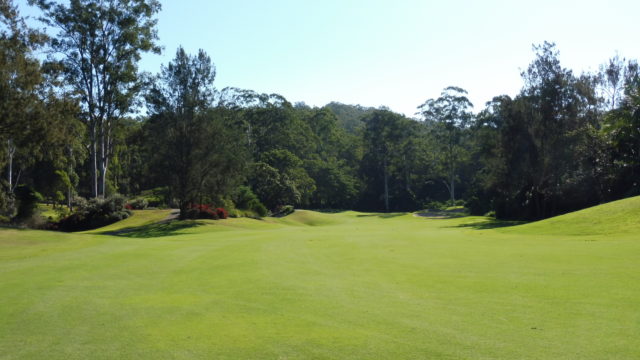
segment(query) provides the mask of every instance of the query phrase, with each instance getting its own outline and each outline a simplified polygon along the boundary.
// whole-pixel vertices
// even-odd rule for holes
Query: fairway
[[[449,219],[422,218],[411,214],[319,213],[302,210],[284,218],[257,220],[247,218],[153,224],[167,217],[169,211],[138,212],[124,223],[90,233],[76,234],[0,229],[0,359],[502,359],[640,359],[640,198],[633,198],[538,223],[517,226],[480,217]]]

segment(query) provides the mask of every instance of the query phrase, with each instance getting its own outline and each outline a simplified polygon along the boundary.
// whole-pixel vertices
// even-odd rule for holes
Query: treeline
[[[0,165],[6,170],[0,193],[0,217],[19,220],[38,198],[72,207],[75,197],[99,198],[118,193],[132,199],[148,198],[157,205],[178,206],[184,216],[199,203],[263,216],[267,211],[277,212],[287,205],[320,209],[354,209],[372,211],[408,211],[437,206],[441,203],[465,204],[476,215],[494,211],[498,218],[537,219],[640,193],[640,80],[637,62],[613,57],[596,73],[576,74],[560,65],[555,44],[547,43],[534,47],[534,60],[522,74],[524,84],[517,97],[497,96],[476,114],[462,88],[447,87],[439,98],[426,100],[412,118],[386,110],[333,103],[321,108],[291,103],[281,96],[233,88],[215,89],[216,68],[206,53],[189,54],[179,47],[174,58],[155,75],[141,73],[136,65],[143,52],[159,52],[155,17],[161,5],[155,0],[123,0],[58,2],[30,0],[43,11],[43,22],[58,32],[51,37],[27,27],[10,1],[2,2],[0,48]],[[50,54],[42,62],[35,52]]]

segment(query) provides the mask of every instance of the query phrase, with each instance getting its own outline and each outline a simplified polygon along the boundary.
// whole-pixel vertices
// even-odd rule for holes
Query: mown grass
[[[0,359],[205,358],[226,359],[635,359],[640,357],[640,237],[628,228],[638,227],[638,198],[591,209],[582,214],[531,224],[496,223],[480,216],[451,219],[418,218],[410,214],[319,213],[300,211],[281,219],[172,222],[173,230],[143,220],[131,230],[138,213],[126,223],[113,224],[107,231],[120,235],[70,234],[0,229]],[[631,217],[596,224],[597,231],[581,230],[610,215]]]
[[[152,210],[133,210],[132,215],[128,218],[118,222],[99,229],[87,231],[84,233],[91,234],[108,234],[113,235],[122,232],[133,231],[142,227],[154,225],[167,219],[172,213],[172,209],[156,209]]]

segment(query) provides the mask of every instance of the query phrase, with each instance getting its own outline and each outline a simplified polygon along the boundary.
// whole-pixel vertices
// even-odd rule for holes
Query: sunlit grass
[[[640,357],[640,239],[636,233],[640,211],[637,198],[544,222],[522,225],[479,217],[447,219],[423,218],[409,214],[319,213],[301,210],[285,218],[257,220],[243,218],[217,221],[192,221],[155,224],[166,217],[166,213],[136,212],[133,217],[102,230],[119,235],[71,234],[0,229],[0,358],[52,359],[125,358],[306,359],[310,358],[407,359],[632,359]]]

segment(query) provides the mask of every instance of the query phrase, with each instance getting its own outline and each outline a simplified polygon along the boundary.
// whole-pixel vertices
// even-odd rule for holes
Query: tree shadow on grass
[[[466,217],[469,215],[465,213],[452,213],[446,212],[440,211],[442,212],[423,212],[415,213],[415,216],[420,217],[422,217],[430,219],[450,219]]]
[[[377,217],[382,218],[384,219],[397,217],[406,215],[406,213],[376,213],[372,214],[360,214],[356,216],[359,217]]]
[[[433,219],[451,219],[464,217],[469,216],[468,212],[463,208],[454,208],[452,209],[427,209],[420,211],[414,213],[415,216]]]
[[[168,222],[156,223],[143,226],[126,228],[116,231],[103,233],[103,234],[115,236],[135,238],[147,238],[162,237],[178,235],[181,230],[192,228],[203,225],[203,222],[195,221],[170,221]]]
[[[342,209],[300,209],[303,210],[307,210],[321,213],[332,214],[337,214],[345,212],[350,210]]]
[[[476,230],[483,230],[500,228],[511,227],[525,224],[528,222],[520,221],[508,221],[504,220],[486,219],[488,220],[483,220],[471,223],[460,224],[455,226],[451,226],[451,228],[470,228]]]

